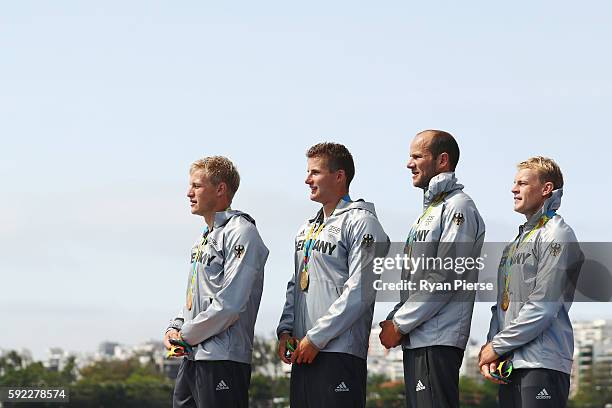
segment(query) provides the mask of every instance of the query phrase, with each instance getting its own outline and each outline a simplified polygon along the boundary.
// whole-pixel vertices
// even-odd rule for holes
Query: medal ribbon
[[[412,245],[416,237],[416,232],[422,220],[426,218],[426,216],[430,213],[432,209],[443,201],[447,194],[448,193],[441,193],[436,197],[423,213],[418,219],[416,223],[412,226],[410,230],[406,241],[406,245],[409,249],[410,255],[412,251]]]
[[[196,255],[192,264],[192,278],[188,290],[188,295],[190,292],[193,298],[193,292],[196,280],[197,272],[197,265],[198,259],[201,255],[203,250],[207,243],[207,238],[210,232],[207,225],[203,232],[203,234],[200,243],[196,252]]]
[[[308,272],[308,263],[312,249],[311,250],[312,242],[316,240],[318,236],[323,229],[326,223],[322,222],[319,227],[318,227],[314,236],[311,240],[311,237],[313,232],[317,226],[317,220],[312,226],[307,236],[305,245],[304,254],[304,266],[303,268],[304,272]]]
[[[307,273],[308,271],[308,265],[309,259],[311,255],[312,249],[311,247],[316,240],[318,236],[324,228],[325,224],[323,219],[324,215],[323,210],[320,215],[315,221],[312,226],[306,238],[304,249],[304,264],[303,271]],[[344,196],[343,195],[342,200],[348,202],[352,200],[348,194]],[[321,222],[320,227],[316,228],[318,222]],[[315,229],[316,229],[315,235],[310,239]],[[331,216],[335,210],[329,215]]]
[[[551,218],[553,218],[556,213],[554,210],[546,213],[541,217],[535,227],[526,234],[523,239],[518,238],[518,243],[516,239],[510,249],[509,254],[506,260],[504,271],[504,293],[508,293],[509,284],[510,276],[511,276],[510,269],[511,265],[510,264],[512,258],[516,252],[521,246],[524,243],[539,229],[543,227]]]

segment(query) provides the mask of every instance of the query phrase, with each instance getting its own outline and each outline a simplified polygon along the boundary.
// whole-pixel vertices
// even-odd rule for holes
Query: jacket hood
[[[541,209],[532,216],[525,225],[535,225],[544,214],[556,211],[560,208],[561,202],[561,198],[563,194],[563,188],[560,188],[553,191],[548,199],[546,199]]]
[[[435,176],[430,180],[429,185],[427,189],[424,193],[424,197],[423,201],[424,207],[429,206],[438,195],[442,193],[449,193],[456,190],[461,190],[465,187],[463,185],[458,183],[454,172],[444,172]]]
[[[241,211],[237,210],[227,209],[228,210],[217,212],[215,215],[214,228],[219,228],[223,226],[229,222],[233,217],[240,216],[244,217],[252,223],[255,224],[254,219],[247,214]]]

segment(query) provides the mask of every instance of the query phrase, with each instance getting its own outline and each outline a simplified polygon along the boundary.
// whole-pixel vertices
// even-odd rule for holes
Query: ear
[[[449,157],[448,153],[444,152],[438,156],[436,160],[438,167],[439,170],[444,170],[442,169],[450,170],[450,166]]]
[[[547,196],[551,194],[554,189],[554,186],[552,182],[547,182],[543,184],[542,194],[543,196]]]
[[[217,196],[224,196],[227,192],[227,186],[225,182],[221,182],[217,185],[216,190]]]
[[[345,170],[342,169],[338,169],[336,173],[336,181],[345,183],[346,178],[346,174]]]

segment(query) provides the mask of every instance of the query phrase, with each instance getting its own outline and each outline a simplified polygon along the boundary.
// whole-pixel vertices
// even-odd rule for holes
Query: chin
[[[423,178],[420,174],[419,177],[413,179],[413,186],[419,188],[425,189],[428,187],[429,183],[429,181],[425,181],[424,176]]]

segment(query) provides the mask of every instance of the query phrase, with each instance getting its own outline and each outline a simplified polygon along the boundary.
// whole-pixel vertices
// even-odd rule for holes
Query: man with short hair
[[[381,343],[388,349],[402,344],[406,396],[409,407],[459,407],[459,372],[465,347],[468,341],[475,295],[474,291],[458,290],[436,290],[431,292],[422,289],[422,283],[436,287],[451,284],[457,279],[473,283],[477,281],[477,272],[472,268],[466,271],[460,268],[447,270],[442,267],[442,262],[479,258],[485,234],[485,225],[472,199],[463,192],[463,185],[458,183],[454,173],[459,159],[459,147],[451,134],[438,130],[427,130],[417,134],[410,145],[410,156],[407,167],[411,170],[413,185],[424,190],[423,213],[414,223],[409,233],[404,252],[417,262],[402,271],[403,278],[408,279],[416,284],[416,289],[402,292],[402,299],[384,321],[380,323],[382,330],[380,334]],[[441,260],[431,268],[424,262],[417,264],[419,258]]]
[[[568,313],[573,299],[575,284],[584,258],[573,230],[556,211],[560,206],[563,189],[563,177],[559,166],[551,159],[538,156],[519,163],[512,190],[514,197],[514,210],[526,216],[527,222],[519,227],[519,233],[512,243],[506,247],[498,271],[498,292],[497,303],[492,308],[492,317],[486,345],[482,347],[479,358],[481,373],[490,380],[501,385],[499,389],[500,407],[523,408],[547,406],[561,408],[566,406],[569,392],[569,383],[573,357],[573,330]],[[511,359],[514,369],[507,384],[491,375],[497,368],[499,362]]]
[[[287,286],[286,301],[277,331],[279,339],[278,354],[283,363],[292,363],[290,390],[290,403],[292,407],[364,407],[367,375],[366,360],[375,299],[373,263],[374,256],[384,256],[388,247],[388,239],[377,218],[373,204],[359,200],[353,201],[349,195],[349,186],[355,172],[352,156],[345,146],[334,143],[320,143],[307,150],[307,176],[305,181],[310,188],[310,199],[323,205],[316,214],[300,227],[295,242],[295,271]],[[289,359],[286,355],[287,341],[294,338],[300,341]]]
[[[233,197],[239,187],[240,179],[238,172],[230,160],[220,155],[197,160],[190,168],[190,185],[187,196],[190,201],[192,214],[203,217],[206,225],[202,234],[192,249],[185,304],[167,328],[164,338],[164,345],[170,350],[172,339],[183,341],[194,348],[180,365],[173,396],[173,407],[247,407],[250,380],[254,327],[262,294],[264,267],[269,253],[258,232],[253,219],[247,214],[230,208]]]

